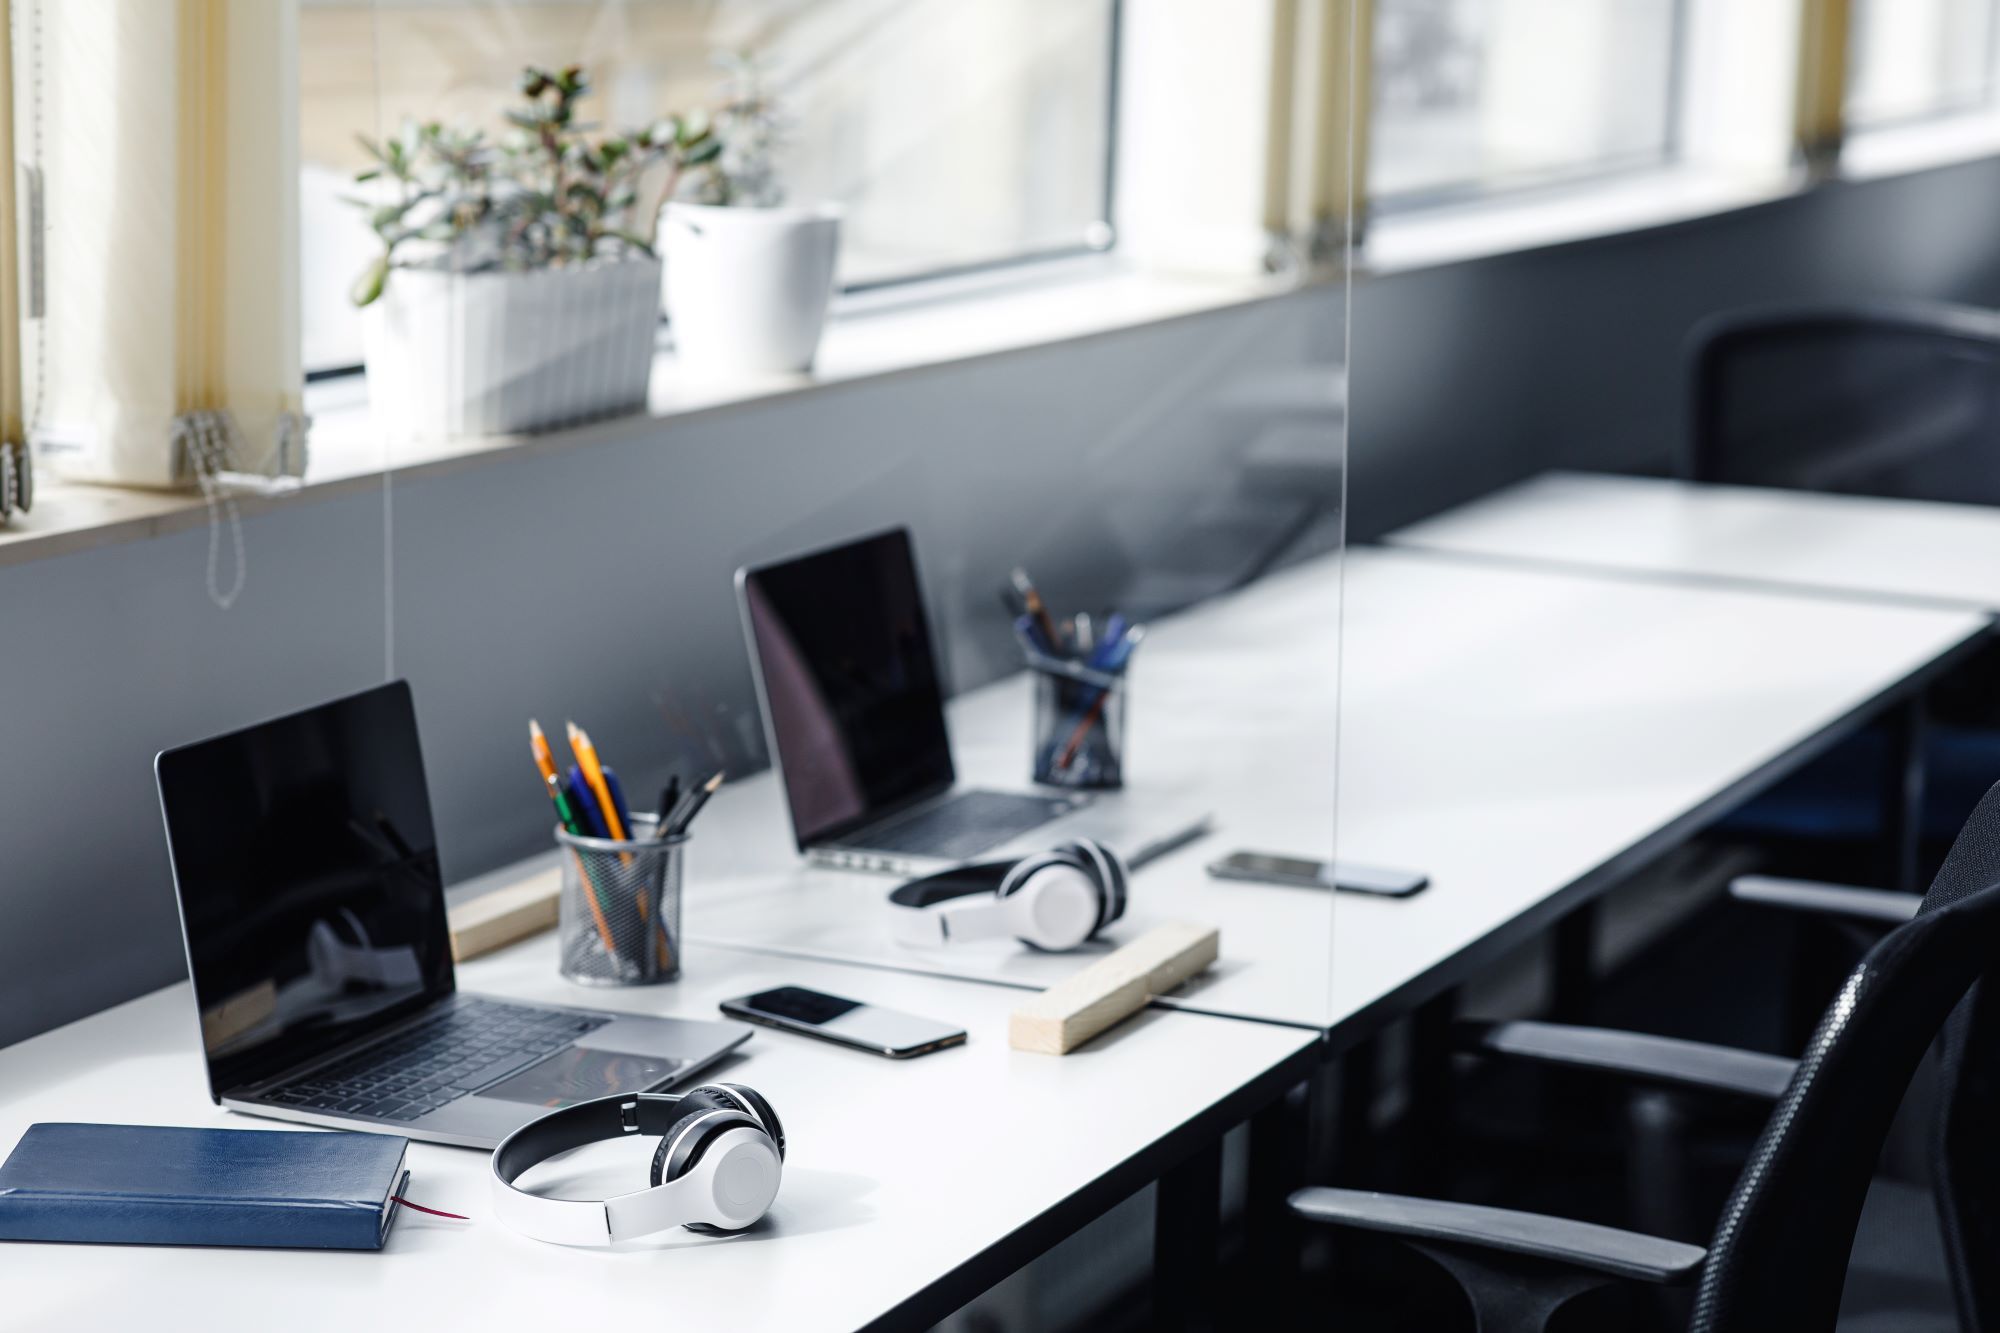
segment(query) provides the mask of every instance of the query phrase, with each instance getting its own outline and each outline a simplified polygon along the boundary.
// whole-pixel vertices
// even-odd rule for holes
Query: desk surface
[[[1334,837],[1331,819],[1300,807],[1291,794],[1324,792],[1332,740],[1338,578],[1329,561],[1301,567],[1157,627],[1133,673],[1132,767],[1149,794],[1186,797],[1214,755],[1199,706],[1221,679],[1236,696],[1273,701],[1257,734],[1234,746],[1259,772],[1214,800],[1219,831],[1137,873],[1128,917],[1107,932],[1107,948],[1174,917],[1220,926],[1222,961],[1169,1002],[1199,1011],[1359,1032],[1453,984],[1760,784],[1774,780],[1986,627],[1975,614],[1710,587],[1680,587],[1481,565],[1389,551],[1348,554],[1338,844],[1343,859],[1426,871],[1433,886],[1401,902],[1211,880],[1207,861],[1239,846],[1323,856]],[[801,868],[790,850],[777,783],[765,774],[719,796],[691,845],[686,927],[692,938],[750,949],[1039,988],[1070,973],[1080,961],[994,941],[923,950],[891,941],[884,879]],[[953,701],[951,719],[962,771],[977,781],[1020,783],[1028,757],[1026,680],[1017,676]]]
[[[781,1331],[850,1330],[886,1317],[905,1327],[938,1320],[1077,1224],[1112,1204],[1303,1076],[1316,1058],[1309,1032],[1151,1010],[1067,1058],[1019,1054],[1006,1047],[1005,1014],[1018,997],[1010,990],[693,948],[683,982],[644,990],[584,991],[556,978],[552,940],[545,936],[461,969],[466,989],[667,1015],[714,1018],[719,999],[782,983],[803,984],[955,1022],[971,1033],[966,1046],[902,1063],[762,1029],[712,1077],[748,1083],[769,1096],[785,1120],[790,1146],[780,1198],[767,1222],[740,1237],[717,1239],[677,1230],[614,1252],[568,1249],[524,1239],[487,1220],[487,1153],[415,1143],[409,1197],[476,1220],[461,1224],[405,1213],[382,1254],[62,1245],[0,1246],[0,1325],[9,1328],[454,1328],[542,1333],[586,1322]],[[185,1124],[283,1131],[287,1126],[224,1112],[209,1103],[197,1053],[192,998],[180,984],[0,1051],[0,1152],[34,1121],[72,1120]],[[615,1193],[641,1186],[654,1143],[650,1140],[586,1149],[552,1171]]]
[[[1387,539],[1393,546],[1599,571],[1750,583],[1881,597],[1984,610],[2000,610],[2000,508],[1554,471],[1399,531]]]

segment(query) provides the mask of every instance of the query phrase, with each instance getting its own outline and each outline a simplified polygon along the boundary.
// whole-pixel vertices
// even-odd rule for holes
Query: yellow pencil
[[[587,734],[572,721],[566,724],[569,744],[585,781],[602,808],[607,829],[613,839],[625,842],[627,835],[623,821],[613,800],[597,754]]]

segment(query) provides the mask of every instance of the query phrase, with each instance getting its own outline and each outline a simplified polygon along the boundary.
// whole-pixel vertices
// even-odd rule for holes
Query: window
[[[1674,157],[1683,0],[1377,0],[1371,158],[1371,195],[1390,207],[1458,199],[1666,163]]]
[[[1860,129],[1984,108],[1995,102],[1995,48],[2000,26],[1996,21],[1997,0],[1853,0],[1846,112],[1849,125]]]
[[[636,125],[710,99],[718,77],[716,56],[747,51],[787,110],[789,129],[781,163],[791,201],[837,201],[845,215],[840,281],[847,288],[1108,245],[1117,0],[748,0],[305,0],[302,21],[302,310],[308,370],[353,366],[361,360],[358,321],[347,302],[348,287],[373,251],[373,240],[341,197],[362,160],[354,135],[392,132],[406,117],[491,125],[525,65],[584,64],[596,87],[586,112],[609,128]]]

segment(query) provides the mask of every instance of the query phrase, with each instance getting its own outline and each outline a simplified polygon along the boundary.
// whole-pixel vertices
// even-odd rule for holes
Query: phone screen
[[[1248,874],[1313,883],[1325,883],[1330,881],[1331,875],[1326,862],[1267,854],[1241,852],[1227,858],[1230,865]]]
[[[799,987],[780,987],[722,1003],[723,1012],[878,1053],[901,1057],[955,1044],[965,1039],[964,1030],[933,1020]]]
[[[776,1017],[818,1026],[861,1008],[860,1002],[797,987],[782,987],[749,996],[743,1003],[747,1008]]]

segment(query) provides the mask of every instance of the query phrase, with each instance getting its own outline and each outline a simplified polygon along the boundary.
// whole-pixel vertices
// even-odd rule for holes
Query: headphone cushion
[[[769,1101],[753,1089],[744,1085],[729,1083],[723,1084],[704,1085],[703,1091],[724,1093],[736,1103],[734,1108],[750,1116],[772,1141],[782,1162],[786,1151],[786,1140],[781,1120]]]
[[[683,1138],[681,1131],[693,1118],[718,1112],[748,1117],[738,1106],[711,1088],[702,1087],[685,1094],[675,1108],[676,1118],[662,1137],[653,1157],[650,1174],[650,1185],[657,1186],[674,1177],[668,1174],[670,1149]]]
[[[725,1130],[736,1128],[760,1128],[747,1114],[731,1110],[717,1110],[703,1113],[684,1122],[663,1138],[654,1155],[650,1184],[657,1186],[681,1178],[699,1161],[704,1151]],[[697,1118],[701,1123],[690,1123]]]

